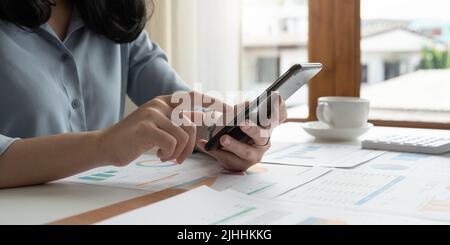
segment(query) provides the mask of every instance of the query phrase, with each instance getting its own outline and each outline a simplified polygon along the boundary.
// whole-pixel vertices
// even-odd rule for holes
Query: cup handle
[[[325,102],[319,102],[316,113],[317,117],[320,121],[329,125],[333,124],[332,123],[329,117],[326,115],[325,110],[330,107],[329,103]]]

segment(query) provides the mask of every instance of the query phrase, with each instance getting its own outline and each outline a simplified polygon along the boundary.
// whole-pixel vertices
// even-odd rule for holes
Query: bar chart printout
[[[188,185],[197,183],[217,175],[223,171],[223,167],[213,160],[206,158],[190,158],[184,164],[180,165],[173,162],[161,162],[156,156],[150,155],[144,155],[124,168],[112,167],[107,167],[99,168],[62,180],[64,182],[78,183],[94,185],[99,185],[131,189],[138,189],[156,192],[170,188],[181,187]]]

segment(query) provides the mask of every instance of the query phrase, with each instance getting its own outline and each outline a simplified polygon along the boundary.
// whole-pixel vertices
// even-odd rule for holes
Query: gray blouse
[[[126,44],[117,44],[104,37],[88,30],[76,10],[73,15],[66,39],[62,42],[48,24],[44,24],[35,32],[28,31],[6,22],[0,21],[0,153],[1,156],[15,139],[52,135],[72,132],[91,131],[106,128],[118,122],[123,117],[125,98],[127,94],[138,106],[160,95],[168,95],[178,91],[190,90],[169,65],[166,56],[158,46],[150,41],[147,33],[143,32],[136,41]]]

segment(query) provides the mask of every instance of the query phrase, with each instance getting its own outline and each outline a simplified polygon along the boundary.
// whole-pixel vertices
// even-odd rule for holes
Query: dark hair
[[[127,43],[135,40],[143,30],[148,19],[147,4],[147,0],[71,0],[79,10],[80,14],[89,29],[97,33],[103,35],[117,43]],[[17,25],[24,28],[35,30],[41,25],[47,22],[51,15],[51,9],[55,4],[55,0],[0,0],[0,19]],[[153,1],[148,1],[153,10]]]

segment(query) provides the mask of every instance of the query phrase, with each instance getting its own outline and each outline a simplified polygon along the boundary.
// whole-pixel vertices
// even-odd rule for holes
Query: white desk
[[[62,184],[61,183],[34,187],[4,190],[0,190],[0,225],[5,224],[44,224],[89,211],[146,195],[148,192],[136,190],[131,190],[98,186],[71,184]],[[303,143],[314,142],[314,138],[306,134],[297,123],[289,123],[278,128],[274,133],[273,139],[274,149],[285,146],[290,143]],[[364,137],[370,137],[375,136],[403,132],[411,134],[430,135],[438,135],[442,137],[450,137],[450,131],[433,130],[413,129],[385,128],[375,128]],[[359,144],[359,141],[347,143],[345,144]]]

